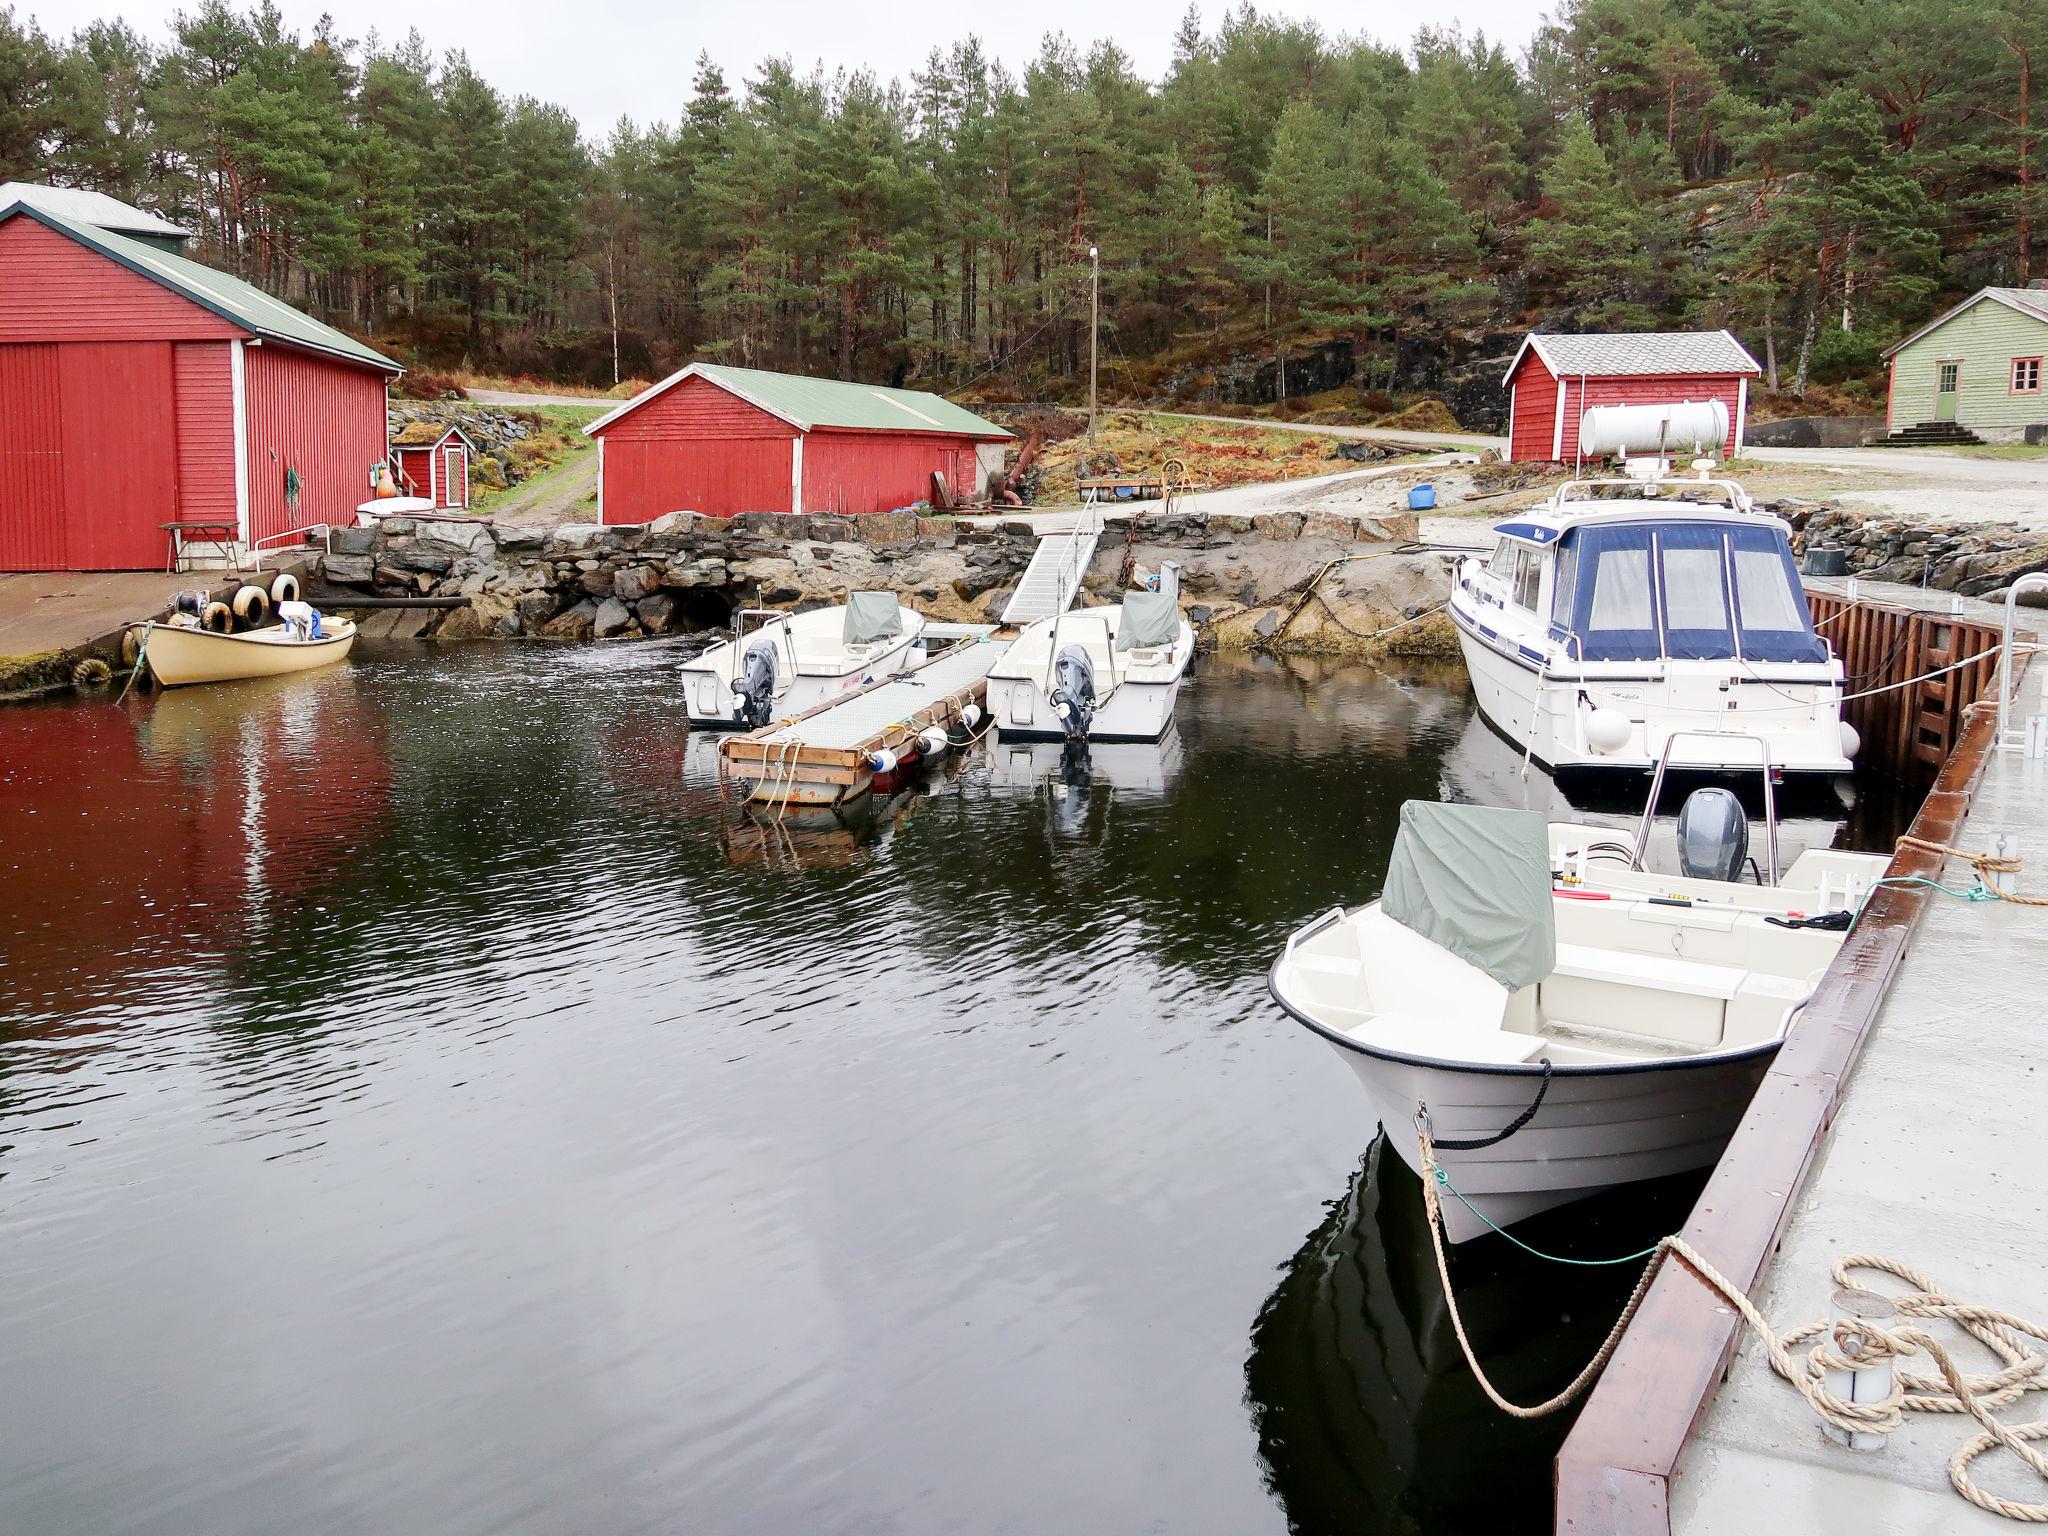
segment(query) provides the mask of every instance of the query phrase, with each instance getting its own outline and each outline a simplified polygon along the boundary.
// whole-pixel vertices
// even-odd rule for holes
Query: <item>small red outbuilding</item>
[[[399,365],[253,286],[153,244],[68,214],[62,189],[34,189],[59,194],[0,205],[0,571],[165,569],[171,545],[167,524],[183,524],[236,554],[318,523],[348,525],[385,453],[387,382]]]
[[[1527,336],[1505,376],[1510,393],[1509,459],[1571,463],[1577,457],[1580,419],[1588,408],[1603,406],[1721,400],[1727,408],[1730,432],[1722,457],[1733,457],[1745,431],[1749,380],[1761,374],[1760,366],[1728,331],[1706,332],[1573,335],[1533,333]]]
[[[393,466],[405,494],[430,500],[437,509],[464,510],[469,506],[469,464],[475,447],[459,426],[420,420],[406,425],[391,440]]]
[[[931,393],[701,363],[689,365],[584,429],[599,442],[599,522],[640,524],[677,510],[724,516],[756,511],[865,514],[933,501],[938,476],[954,500],[980,495],[1012,434]]]

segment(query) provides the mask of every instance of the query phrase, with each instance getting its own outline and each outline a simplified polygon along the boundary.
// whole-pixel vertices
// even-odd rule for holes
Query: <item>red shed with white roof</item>
[[[1665,404],[1718,400],[1726,405],[1730,427],[1722,458],[1734,457],[1745,429],[1749,381],[1762,373],[1758,363],[1728,331],[1569,335],[1530,333],[1504,377],[1510,391],[1509,459],[1524,461],[1573,462],[1577,457],[1580,420],[1587,409],[1601,406]]]

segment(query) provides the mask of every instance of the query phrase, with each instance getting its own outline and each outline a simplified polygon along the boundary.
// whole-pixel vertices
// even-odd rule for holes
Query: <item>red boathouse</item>
[[[981,495],[1013,434],[931,393],[700,363],[686,367],[584,429],[599,442],[599,522],[640,524],[677,510],[725,516],[754,511],[866,514],[935,501],[942,479],[945,496],[959,502]]]
[[[238,553],[258,544],[275,549],[295,531],[318,523],[348,525],[386,451],[386,384],[400,366],[250,284],[174,253],[166,247],[69,215],[61,195],[0,205],[0,571],[165,569],[172,544],[167,523]]]
[[[1733,458],[1746,426],[1748,382],[1762,373],[1759,365],[1729,332],[1575,335],[1529,334],[1504,377],[1510,391],[1509,459],[1571,463],[1577,458],[1579,425],[1584,412],[1592,407],[1719,400],[1726,405],[1731,430],[1721,457]]]

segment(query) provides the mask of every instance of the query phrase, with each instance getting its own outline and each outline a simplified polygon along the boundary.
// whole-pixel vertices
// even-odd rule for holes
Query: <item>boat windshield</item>
[[[1785,536],[1776,527],[1705,523],[1588,525],[1569,531],[1560,549],[1553,625],[1577,636],[1576,653],[1585,660],[1726,659],[1784,662],[1825,661],[1826,650],[1815,634]]]

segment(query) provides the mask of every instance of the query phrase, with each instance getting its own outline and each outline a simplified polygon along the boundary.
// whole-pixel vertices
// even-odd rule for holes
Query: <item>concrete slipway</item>
[[[1755,1299],[1779,1332],[1827,1315],[1833,1261],[1844,1253],[1875,1251],[1921,1270],[1952,1298],[2040,1320],[2048,1316],[2048,910],[2000,902],[1967,902],[1938,894],[1909,950],[1849,1084],[1850,1090]],[[1827,1442],[1803,1397],[1774,1374],[1753,1335],[1746,1337],[1672,1483],[1671,1527],[1678,1536],[1752,1536],[1775,1531],[1873,1536],[2012,1531],[2014,1524],[1971,1505],[1950,1489],[1945,1467],[1954,1448],[1978,1433],[1968,1416],[1911,1414],[1880,1451],[1851,1451]],[[2020,837],[2022,892],[2048,895],[2048,763],[2003,751],[1989,763],[1956,847],[1981,850],[2000,832]],[[1973,1463],[1972,1476],[1989,1492],[2027,1503],[2048,1498],[2037,1479],[2009,1453],[1995,1448]],[[1964,1369],[1992,1369],[1988,1355],[1951,1325],[1935,1321],[1929,1330],[1953,1347]],[[2014,1425],[2044,1416],[2043,1397],[2033,1393],[1999,1412]],[[1971,869],[1951,857],[1942,879],[1956,889],[1971,884]],[[1888,1277],[1865,1277],[1874,1288],[1904,1289]],[[1907,1369],[1932,1369],[1918,1357]]]

